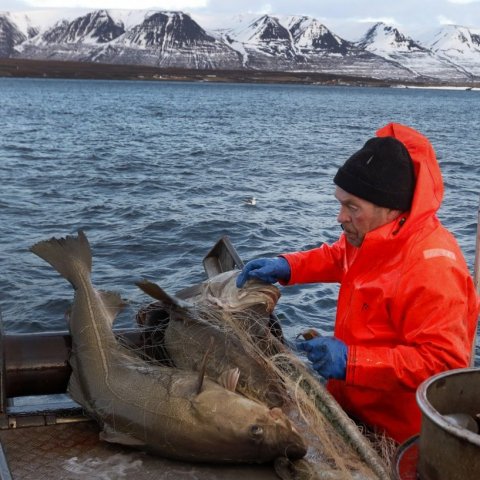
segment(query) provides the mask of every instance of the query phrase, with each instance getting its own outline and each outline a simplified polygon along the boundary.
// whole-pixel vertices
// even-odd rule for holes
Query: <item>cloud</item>
[[[2,0],[0,6],[0,12],[3,11],[17,10],[21,9],[26,10],[29,6],[27,2],[23,0]]]
[[[253,12],[256,13],[271,14],[273,11],[272,5],[270,4],[264,4],[266,5],[262,5],[257,11],[258,12]]]
[[[467,4],[478,3],[480,0],[447,0],[448,3],[457,4]]]
[[[253,8],[249,8],[244,11],[249,14],[256,14],[260,15],[269,14],[273,14],[278,13],[273,9],[271,4],[263,4],[265,5],[256,6]],[[240,7],[236,13],[242,13],[243,11]]]
[[[436,17],[439,24],[442,25],[448,25],[455,24],[457,23],[453,20],[443,15],[439,15]]]
[[[183,10],[187,9],[204,8],[209,4],[208,0],[135,0],[133,3],[132,0],[101,0],[101,3],[97,0],[72,0],[68,6],[70,8],[75,8],[79,7],[84,8],[101,9],[147,9],[170,10]],[[58,8],[65,8],[65,0],[25,0],[27,6],[35,8],[39,7]]]
[[[394,25],[398,23],[393,17],[364,17],[366,18],[362,18],[356,19],[357,22],[362,23],[380,23],[378,22],[384,23],[388,25]]]

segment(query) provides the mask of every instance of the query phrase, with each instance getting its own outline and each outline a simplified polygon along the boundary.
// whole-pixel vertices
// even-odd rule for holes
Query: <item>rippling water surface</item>
[[[118,320],[118,326],[130,326],[135,308],[148,299],[133,285],[138,278],[149,277],[171,293],[205,279],[201,260],[218,238],[228,234],[243,260],[311,247],[337,239],[339,231],[332,179],[338,167],[384,124],[394,121],[411,125],[429,137],[435,147],[444,176],[446,195],[438,216],[455,234],[473,271],[480,171],[479,115],[480,96],[479,92],[341,87],[20,79],[0,79],[1,132],[0,139],[0,232],[3,247],[0,259],[0,305],[6,331],[25,332],[65,329],[64,312],[72,297],[72,289],[51,267],[28,251],[30,244],[54,235],[74,234],[79,228],[85,229],[94,250],[94,282],[100,289],[117,290],[133,304]],[[314,326],[324,332],[332,331],[337,285],[317,285],[284,288],[277,310],[287,336],[292,337],[304,327]],[[244,197],[256,196],[257,206],[244,205]]]

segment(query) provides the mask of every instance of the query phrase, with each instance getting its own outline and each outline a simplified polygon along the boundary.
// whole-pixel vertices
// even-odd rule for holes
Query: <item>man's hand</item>
[[[241,273],[237,278],[236,286],[239,288],[243,287],[247,280],[251,278],[256,278],[268,283],[274,283],[280,280],[288,281],[290,277],[290,267],[286,259],[282,257],[275,258],[262,258],[250,261],[246,264]]]
[[[313,368],[325,379],[340,379],[344,380],[346,375],[347,351],[347,347],[344,342],[334,337],[316,337],[310,340],[297,343],[298,349],[307,352],[307,357],[312,363]]]

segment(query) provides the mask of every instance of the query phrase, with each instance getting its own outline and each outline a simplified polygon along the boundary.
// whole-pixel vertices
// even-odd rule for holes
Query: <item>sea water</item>
[[[480,175],[480,92],[471,91],[426,90],[288,85],[271,85],[0,78],[1,133],[0,138],[0,307],[6,332],[35,332],[67,329],[64,314],[72,298],[72,288],[51,267],[27,250],[35,241],[85,230],[94,254],[93,282],[100,289],[118,291],[131,305],[118,319],[117,326],[132,326],[135,309],[150,301],[133,283],[146,276],[171,293],[206,279],[201,260],[218,239],[227,234],[243,260],[309,248],[337,240],[341,231],[336,219],[338,212],[332,179],[338,167],[380,127],[392,121],[410,125],[425,134],[434,145],[444,177],[446,195],[438,217],[455,234],[473,273]],[[282,288],[282,296],[276,309],[286,336],[291,339],[303,329],[313,327],[326,334],[332,333],[338,287],[329,283]],[[247,197],[256,197],[256,205],[245,203]]]

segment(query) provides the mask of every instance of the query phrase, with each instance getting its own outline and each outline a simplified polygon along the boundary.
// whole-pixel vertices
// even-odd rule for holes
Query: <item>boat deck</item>
[[[99,427],[95,422],[81,416],[60,416],[53,412],[40,415],[18,415],[10,417],[9,427],[0,431],[0,441],[2,450],[0,454],[0,480],[49,480],[53,479],[64,480],[92,479],[109,480],[131,479],[140,480],[182,479],[209,480],[238,480],[243,479],[278,480],[272,465],[242,465],[226,466],[206,464],[197,464],[168,460],[126,447],[101,441],[99,437]]]

